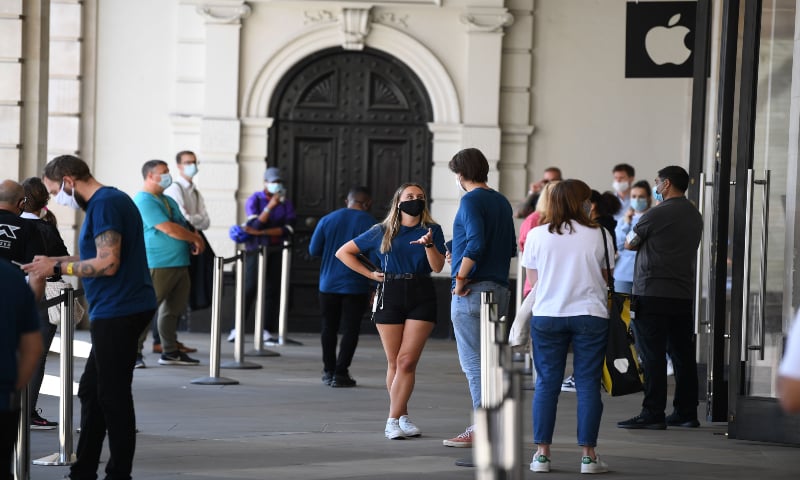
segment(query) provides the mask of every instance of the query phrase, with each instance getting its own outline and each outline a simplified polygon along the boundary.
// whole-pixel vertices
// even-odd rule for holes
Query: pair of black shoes
[[[342,374],[334,374],[328,371],[323,371],[322,380],[323,383],[330,386],[334,388],[350,388],[356,386],[356,382],[348,373]]]
[[[654,416],[643,413],[632,418],[617,423],[618,428],[633,429],[663,430],[670,426],[690,428],[697,428],[700,424],[696,417],[686,417],[679,415],[676,411],[664,418],[658,418]]]

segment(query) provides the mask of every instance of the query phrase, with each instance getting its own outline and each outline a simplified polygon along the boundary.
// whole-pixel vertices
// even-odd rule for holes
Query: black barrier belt
[[[57,296],[50,299],[39,301],[38,305],[44,308],[48,308],[59,304],[66,300],[66,294],[61,294]],[[83,289],[75,289],[74,292],[74,298],[78,298],[83,297],[85,293]]]
[[[244,259],[244,252],[238,254],[231,257],[225,258],[223,258],[223,264],[227,264],[232,263],[239,259],[240,257]]]

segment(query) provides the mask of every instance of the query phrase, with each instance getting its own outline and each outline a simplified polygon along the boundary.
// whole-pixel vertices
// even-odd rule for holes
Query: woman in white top
[[[529,467],[535,472],[548,472],[550,468],[550,449],[555,423],[558,399],[570,344],[573,348],[573,367],[578,399],[578,443],[582,448],[581,473],[601,473],[607,471],[607,465],[596,456],[595,449],[603,407],[600,395],[600,383],[608,330],[607,281],[611,272],[606,271],[605,252],[610,251],[609,264],[613,267],[614,257],[611,236],[589,218],[591,188],[580,180],[566,180],[555,186],[551,194],[549,208],[541,225],[533,229],[527,237],[522,262],[532,283],[537,283],[537,291],[531,323],[534,363],[537,375],[536,392],[533,402],[533,432],[537,450]]]

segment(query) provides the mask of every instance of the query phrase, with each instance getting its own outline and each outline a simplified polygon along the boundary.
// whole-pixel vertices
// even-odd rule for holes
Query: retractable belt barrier
[[[262,333],[264,330],[264,310],[266,307],[265,297],[266,283],[266,276],[268,256],[268,247],[265,245],[261,245],[258,251],[257,280],[257,291],[255,309],[254,334],[253,339],[254,345],[254,349],[246,354],[252,356],[280,356],[279,353],[264,348],[264,341]]]
[[[84,295],[83,290],[75,290],[71,286],[61,289],[60,295],[38,303],[41,307],[49,308],[60,304],[61,333],[60,370],[61,385],[59,403],[59,451],[51,455],[32,461],[37,465],[53,465],[58,466],[69,465],[74,462],[72,421],[73,417],[73,346],[75,326],[74,317],[74,300]],[[22,391],[20,406],[20,414],[17,439],[14,460],[14,480],[28,480],[30,476],[30,396],[28,387]]]
[[[298,341],[290,339],[286,336],[287,328],[289,286],[290,280],[289,276],[291,265],[291,251],[292,245],[291,241],[287,239],[283,244],[281,278],[280,301],[279,317],[278,346],[291,345],[303,345]]]
[[[493,297],[493,292],[481,292],[481,407],[475,411],[474,448],[474,464],[476,468],[476,480],[515,480],[522,479],[521,457],[522,449],[521,408],[519,372],[512,367],[512,353],[507,341],[507,323],[505,317],[498,318],[498,308]]]
[[[211,331],[209,361],[209,377],[202,377],[191,380],[191,384],[206,385],[232,385],[239,384],[238,380],[219,376],[220,372],[221,314],[223,283],[223,271],[225,263],[230,263],[236,261],[238,257],[236,256],[226,259],[218,256],[214,258],[214,265],[212,279]]]

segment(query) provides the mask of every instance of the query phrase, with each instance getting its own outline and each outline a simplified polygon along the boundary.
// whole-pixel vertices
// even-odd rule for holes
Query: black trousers
[[[664,419],[667,397],[666,352],[670,355],[674,367],[676,387],[673,403],[674,410],[683,418],[696,418],[698,402],[698,384],[692,311],[693,303],[691,299],[680,299],[646,296],[636,296],[635,300],[635,318],[632,323],[637,349],[642,358],[644,371],[644,394],[642,413],[660,419]]]
[[[369,298],[369,294],[332,294],[320,292],[319,297],[322,315],[321,338],[323,366],[325,371],[340,375],[347,374],[358,343],[362,319],[366,310]],[[339,346],[339,355],[336,354],[338,334],[341,330],[342,337]]]
[[[81,431],[76,451],[77,461],[71,466],[70,475],[71,480],[96,479],[103,444],[107,431],[109,442],[110,457],[105,470],[105,480],[130,480],[136,440],[135,431],[135,415],[131,385],[133,377],[133,368],[137,353],[138,337],[153,316],[154,309],[133,315],[92,321],[90,329],[92,348],[79,384],[78,396],[81,402]]]
[[[282,249],[268,250],[265,292],[265,301],[263,318],[264,328],[273,334],[277,334],[279,318],[282,260]],[[245,318],[249,318],[250,313],[254,310],[258,284],[258,250],[247,252],[245,256],[245,296],[244,300],[245,312]]]
[[[39,394],[45,373],[45,363],[55,334],[57,330],[57,326],[50,323],[49,320],[47,309],[39,308],[39,312],[41,325],[41,332],[43,340],[43,353],[37,371],[35,372],[30,384],[30,410],[29,415],[32,415],[36,410]]]
[[[14,453],[14,447],[17,439],[18,423],[20,412],[18,409],[13,411],[0,411],[0,480],[13,480],[14,476],[12,469],[12,461]]]

